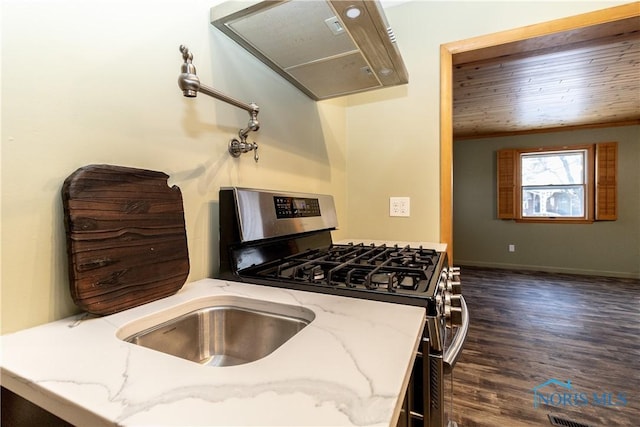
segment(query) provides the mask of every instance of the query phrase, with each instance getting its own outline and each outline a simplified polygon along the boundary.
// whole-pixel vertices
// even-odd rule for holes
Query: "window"
[[[586,150],[578,150],[574,151],[562,151],[543,153],[520,153],[520,164],[521,198],[521,213],[523,218],[556,217],[585,218],[586,208],[586,163],[587,157]]]
[[[616,211],[616,171],[617,143],[613,143],[555,148],[525,149],[505,149],[498,152],[497,161],[498,165],[497,176],[498,218],[535,222],[590,222],[594,220],[615,220],[617,215]]]

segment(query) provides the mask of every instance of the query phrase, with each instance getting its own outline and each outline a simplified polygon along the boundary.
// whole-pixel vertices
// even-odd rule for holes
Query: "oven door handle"
[[[468,313],[466,303],[463,296],[460,294],[461,318],[461,324],[457,329],[456,333],[449,347],[446,351],[443,357],[443,361],[445,373],[451,372],[461,353],[468,333],[469,321]]]

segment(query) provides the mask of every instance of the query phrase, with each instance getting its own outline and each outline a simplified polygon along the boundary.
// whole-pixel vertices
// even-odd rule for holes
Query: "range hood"
[[[365,0],[335,1],[316,0],[254,1],[230,1],[211,8],[211,23],[314,100],[319,100],[407,83],[408,75],[391,29],[388,25],[382,7],[378,1]]]

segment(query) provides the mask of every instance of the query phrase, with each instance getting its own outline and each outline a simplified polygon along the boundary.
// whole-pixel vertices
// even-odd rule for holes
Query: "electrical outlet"
[[[508,247],[508,251],[511,252],[515,252],[515,245],[513,244],[509,244]]]
[[[410,217],[410,197],[390,197],[389,214],[390,216],[403,217]]]

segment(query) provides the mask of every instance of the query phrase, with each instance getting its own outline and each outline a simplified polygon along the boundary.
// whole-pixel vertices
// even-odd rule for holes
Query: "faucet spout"
[[[185,45],[181,45],[180,48],[184,62],[181,67],[181,73],[178,79],[178,84],[185,97],[196,97],[197,93],[200,89],[200,82],[196,72],[196,68],[192,63],[193,55]]]

